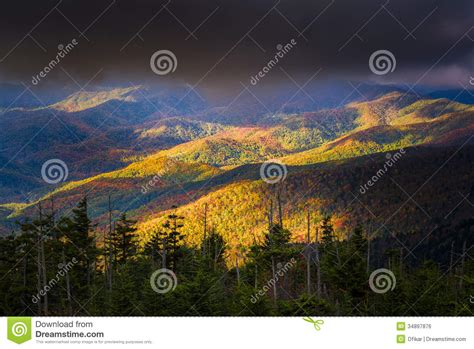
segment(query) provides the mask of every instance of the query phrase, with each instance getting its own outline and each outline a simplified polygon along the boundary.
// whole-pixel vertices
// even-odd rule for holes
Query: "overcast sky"
[[[71,78],[82,84],[95,76],[91,84],[157,82],[172,81],[211,86],[246,83],[265,66],[275,54],[278,44],[285,44],[294,39],[296,44],[265,78],[269,81],[281,80],[291,82],[285,72],[302,84],[319,70],[318,79],[331,78],[345,78],[426,85],[450,85],[459,87],[459,83],[467,84],[474,73],[474,0],[433,1],[429,0],[371,0],[253,0],[171,0],[164,8],[165,0],[54,0],[16,0],[3,3],[0,15],[0,80],[5,81],[21,81],[31,85],[31,77],[36,74],[56,56],[58,45],[65,45],[76,38],[78,44],[48,76],[48,82],[72,83]],[[381,76],[374,75],[369,68],[369,58],[375,50],[389,50],[397,60],[394,72]],[[178,64],[174,72],[164,76],[154,74],[150,67],[150,58],[157,50],[171,50],[177,58]]]

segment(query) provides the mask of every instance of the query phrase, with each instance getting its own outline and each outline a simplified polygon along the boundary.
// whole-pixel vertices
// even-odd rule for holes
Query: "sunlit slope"
[[[111,100],[126,101],[131,102],[135,100],[132,94],[140,87],[131,87],[127,88],[120,88],[103,91],[81,91],[73,94],[61,101],[50,106],[55,109],[70,112],[76,112],[95,107]]]
[[[271,185],[258,179],[259,165],[248,170],[254,172],[255,179],[242,180],[218,187],[194,201],[178,207],[176,213],[185,217],[184,231],[189,242],[197,244],[202,237],[204,210],[206,204],[208,229],[216,229],[236,251],[241,246],[247,246],[256,241],[261,243],[268,226],[268,213],[271,201],[274,206],[274,219],[277,219],[276,193],[280,185],[284,226],[291,230],[294,240],[305,240],[307,209],[311,212],[313,227],[328,213],[332,214],[337,236],[344,239],[356,223],[366,224],[376,235],[391,234],[410,234],[430,230],[436,224],[431,217],[446,217],[460,201],[459,193],[468,193],[473,190],[470,179],[474,170],[474,153],[472,146],[439,148],[441,147],[408,148],[402,158],[374,185],[362,194],[359,189],[383,167],[387,159],[386,153],[360,158],[309,166],[288,167],[289,174],[281,184]],[[145,240],[155,231],[160,229],[171,210],[164,210],[142,219],[139,224],[141,237]],[[443,224],[456,224],[472,215],[470,205],[460,205]],[[409,200],[407,193],[416,194],[413,198],[416,202]],[[457,176],[451,176],[455,170]],[[316,234],[313,228],[312,237]]]
[[[418,120],[415,122],[403,125],[399,124],[383,125],[360,129],[348,135],[343,136],[334,141],[319,147],[280,158],[285,163],[291,165],[297,165],[312,164],[326,161],[344,159],[405,148],[413,146],[435,144],[441,145],[461,141],[474,133],[474,108],[465,106],[464,111],[446,113],[434,118]]]
[[[170,187],[179,187],[187,183],[203,181],[219,174],[221,170],[205,164],[189,164],[165,157],[154,155],[133,163],[122,169],[102,174],[78,181],[69,182],[42,197],[38,200],[26,205],[19,205],[17,210],[11,213],[14,217],[26,213],[33,208],[37,202],[47,200],[54,200],[57,207],[68,207],[84,195],[91,197],[91,207],[99,206],[105,209],[105,204],[109,196],[113,196],[121,203],[117,203],[116,209],[126,210],[127,206],[131,209],[140,205],[140,201],[146,201],[148,194]],[[3,205],[3,208],[11,208],[13,205]],[[98,214],[100,210],[93,213],[93,217]]]
[[[341,110],[326,110],[318,112],[284,116],[274,121],[275,125],[243,127],[231,127],[208,137],[201,138],[190,142],[184,143],[170,149],[162,151],[161,155],[171,157],[182,161],[196,163],[204,163],[219,166],[239,165],[264,161],[271,158],[276,158],[319,146],[340,136],[356,127],[354,121],[358,115],[352,110],[339,109]]]

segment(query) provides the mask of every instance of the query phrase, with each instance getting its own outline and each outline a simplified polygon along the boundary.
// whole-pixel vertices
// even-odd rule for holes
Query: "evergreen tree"
[[[72,211],[73,215],[71,219],[65,220],[63,226],[68,244],[68,248],[65,260],[70,261],[74,257],[78,262],[69,274],[71,277],[71,288],[72,298],[78,300],[88,300],[92,296],[91,291],[91,286],[96,270],[94,269],[98,251],[95,245],[95,241],[92,232],[93,227],[88,215],[87,197],[84,197]]]
[[[175,270],[177,266],[177,262],[182,255],[181,245],[184,235],[179,231],[183,226],[184,217],[177,215],[175,211],[169,215],[168,214],[167,221],[162,225],[166,233],[165,244],[166,242],[167,259],[169,267],[173,270]],[[175,206],[171,207],[175,210],[176,208]]]
[[[112,233],[111,244],[115,258],[115,265],[118,265],[126,263],[128,259],[132,256],[136,254],[137,247],[136,238],[136,232],[137,228],[135,227],[136,221],[134,220],[127,219],[126,213],[123,213],[120,218],[115,227]]]
[[[164,231],[160,230],[155,230],[152,234],[150,240],[147,241],[144,246],[144,254],[151,257],[152,262],[155,264],[160,260],[162,261],[162,267],[165,268],[166,266],[166,258],[164,258],[166,255],[166,235]]]
[[[323,245],[323,246],[327,246],[331,244],[334,240],[334,230],[331,221],[331,216],[325,216],[322,221],[321,228],[321,241]]]
[[[201,246],[205,246],[205,249],[206,253],[204,259],[212,270],[216,271],[218,267],[225,267],[224,255],[226,250],[226,245],[224,240],[221,235],[217,234],[215,230],[211,230],[208,236],[202,241]]]

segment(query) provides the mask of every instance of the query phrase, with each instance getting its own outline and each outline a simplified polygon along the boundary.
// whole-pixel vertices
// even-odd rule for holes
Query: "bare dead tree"
[[[270,231],[271,228],[273,224],[273,200],[270,200],[270,202],[268,214],[268,221],[269,225],[268,230]]]
[[[207,202],[204,206],[204,210],[203,229],[203,240],[202,253],[203,256],[206,256],[206,250],[207,226]]]
[[[108,279],[108,286],[109,290],[112,290],[113,284],[113,256],[112,235],[113,231],[112,220],[112,213],[111,198],[109,194],[108,199],[108,205],[109,231],[108,238],[109,236],[108,243],[109,255],[108,268],[107,272],[108,276],[107,281]]]
[[[465,263],[466,249],[466,242],[464,239],[462,250],[461,260],[460,269],[459,287],[461,290],[463,286],[464,272]]]
[[[240,273],[238,261],[238,257],[237,255],[235,259],[236,273],[237,281],[237,285],[240,285]]]
[[[273,299],[275,304],[276,304],[277,298],[277,293],[276,278],[275,261],[273,255],[271,259],[272,263],[272,277],[273,283],[272,281],[273,289]]]
[[[166,239],[164,236],[162,239],[162,251],[161,255],[162,259],[162,268],[166,268],[167,258],[167,248]]]
[[[310,210],[308,207],[307,216],[307,251],[306,255],[307,261],[307,271],[306,275],[307,287],[307,293],[311,295],[311,267],[310,262],[311,258],[310,239],[310,228],[311,230],[310,223],[310,218],[311,218],[310,214]]]
[[[366,269],[366,273],[369,274],[370,272],[370,246],[371,242],[369,236],[367,239],[367,248]]]
[[[277,187],[277,197],[278,213],[279,223],[282,228],[283,228],[283,217],[282,206],[281,191],[282,187],[280,183]]]
[[[66,289],[68,308],[68,313],[69,315],[73,315],[72,310],[72,303],[71,290],[69,273],[70,272],[66,272],[65,278],[66,284]],[[64,247],[63,245],[62,252],[62,262],[64,266],[66,265],[66,261]]]
[[[38,204],[40,222],[39,226],[40,232],[39,230],[40,240],[39,239],[40,246],[40,250],[41,262],[40,260],[42,279],[43,287],[47,285],[47,280],[45,256],[44,240],[46,232],[43,231],[44,224],[43,217],[43,211],[41,203]],[[44,300],[43,304],[44,308],[44,315],[48,315],[48,294],[46,291],[44,295]]]
[[[449,275],[452,275],[453,264],[454,254],[454,241],[452,241],[450,255],[450,262],[449,271]]]
[[[399,272],[400,276],[402,276],[403,268],[403,250],[401,247],[399,250]]]
[[[316,263],[317,271],[316,269],[317,275],[316,273],[317,281],[317,295],[318,299],[321,299],[321,272],[320,263],[319,244],[319,230],[316,226],[315,242],[315,246],[316,252],[315,250],[316,258]]]
[[[22,291],[21,298],[25,303],[24,290],[26,290],[27,282],[27,276],[28,258],[28,254],[24,256],[23,261],[22,280],[23,278],[23,289]]]

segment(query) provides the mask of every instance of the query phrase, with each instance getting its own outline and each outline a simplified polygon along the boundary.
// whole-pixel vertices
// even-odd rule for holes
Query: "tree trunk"
[[[254,288],[257,289],[258,287],[258,264],[255,264],[255,283]]]
[[[42,283],[41,276],[42,272],[41,263],[41,254],[40,241],[40,237],[38,233],[36,246],[37,252],[37,280],[38,300],[38,315],[42,315],[42,299],[40,295],[40,292],[42,288]]]
[[[28,259],[28,255],[25,255],[23,259],[23,270],[22,274],[23,278],[23,288],[21,297],[22,303],[23,301],[25,305],[28,301],[26,299],[24,290],[26,290],[27,282],[27,275]]]
[[[268,219],[269,225],[268,230],[269,232],[273,224],[273,200],[270,200],[270,204],[269,208]]]
[[[66,288],[68,307],[68,313],[71,317],[72,313],[72,305],[71,292],[70,283],[69,272],[66,272],[65,278],[66,280]],[[66,264],[66,260],[64,251],[64,247],[63,246],[62,255],[62,260],[64,267]]]
[[[113,256],[112,235],[113,230],[112,223],[112,217],[111,198],[109,194],[108,199],[109,223],[109,235],[108,233],[109,239],[108,243],[109,253],[109,257],[107,275],[108,286],[109,290],[112,290],[113,284]]]
[[[310,265],[311,259],[311,254],[312,256],[310,245],[310,211],[308,208],[307,217],[307,256],[306,254],[307,262],[307,271],[306,276],[307,280],[307,291],[308,295],[311,294],[311,269]]]
[[[167,259],[167,252],[166,241],[164,237],[162,240],[162,247],[163,245],[162,252],[162,268],[166,268],[167,267],[166,263],[167,263],[166,257]]]
[[[279,184],[277,191],[277,201],[278,207],[279,223],[282,228],[283,228],[283,215],[282,211],[281,194],[281,187]]]
[[[43,218],[43,214],[41,204],[39,204],[39,212],[40,226],[39,224],[40,232],[40,247],[41,263],[40,261],[43,286],[44,287],[46,286],[47,282],[46,266],[45,259],[44,240],[44,236],[45,232],[43,230],[44,223]],[[43,304],[44,308],[44,315],[48,316],[48,292],[45,292],[44,296],[44,300]]]
[[[238,262],[238,258],[237,256],[235,261],[236,265],[236,272],[237,280],[237,284],[240,285],[240,272]]]
[[[204,210],[203,235],[202,254],[204,256],[206,256],[206,247],[207,229],[207,202],[204,206]]]
[[[336,254],[337,262],[338,260],[338,265],[341,265],[340,255],[339,253],[338,240],[335,240],[334,242]]]
[[[452,275],[453,264],[454,254],[454,241],[452,241],[450,255],[450,260],[449,275]]]
[[[41,256],[42,260],[41,263],[42,267],[42,271],[43,285],[45,286],[47,283],[46,265],[45,260],[44,241],[42,237],[40,244],[41,244]],[[48,292],[45,292],[44,297],[44,315],[48,315],[49,314],[48,307]]]
[[[466,241],[463,242],[463,243],[461,259],[460,274],[459,283],[459,287],[461,290],[463,286],[464,270],[465,259],[466,251]]]
[[[274,302],[276,305],[277,298],[277,294],[276,279],[275,262],[273,255],[271,259],[272,261],[272,271],[273,289],[273,296]]]
[[[399,262],[399,271],[400,277],[402,276],[403,268],[403,250],[401,247],[399,250],[400,259]]]
[[[321,299],[321,271],[320,264],[319,245],[319,231],[320,230],[316,229],[316,238],[315,236],[316,242],[316,259],[317,273],[316,278],[317,276],[317,295],[318,299]]]
[[[369,236],[367,236],[367,246],[368,244],[367,251],[367,258],[366,269],[366,273],[369,274],[370,270],[370,245],[371,241]]]

